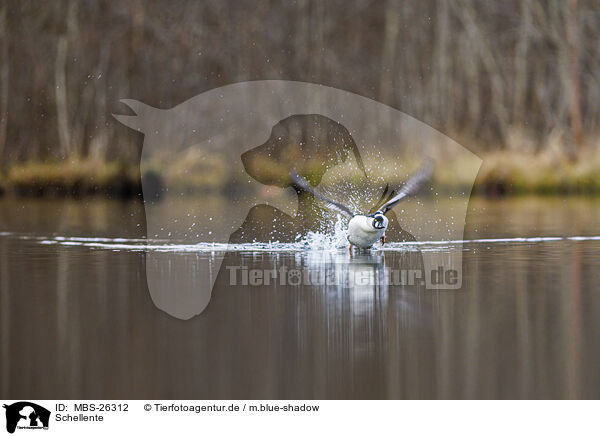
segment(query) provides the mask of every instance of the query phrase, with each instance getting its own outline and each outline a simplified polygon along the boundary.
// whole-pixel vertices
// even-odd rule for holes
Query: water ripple
[[[316,251],[333,252],[347,249],[348,245],[344,238],[340,237],[340,231],[333,234],[311,233],[295,242],[290,243],[276,242],[260,242],[236,244],[209,242],[190,243],[182,241],[136,238],[77,237],[71,236],[54,236],[50,237],[25,235],[18,235],[7,232],[0,233],[0,237],[16,237],[20,239],[33,240],[40,244],[46,245],[79,246],[101,249],[133,251],[184,252],[197,252],[201,253],[214,252],[293,252]],[[527,237],[501,238],[490,238],[451,240],[417,241],[403,242],[389,242],[383,246],[379,245],[372,249],[380,251],[443,251],[459,249],[463,246],[503,244],[520,244],[525,243],[532,244],[562,241],[595,241],[600,240],[600,235],[585,236]]]

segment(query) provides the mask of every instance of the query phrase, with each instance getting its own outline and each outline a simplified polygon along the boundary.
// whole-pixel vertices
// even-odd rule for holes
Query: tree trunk
[[[66,90],[66,60],[68,45],[66,36],[64,34],[58,38],[54,72],[55,80],[55,97],[57,116],[57,125],[60,145],[61,155],[64,158],[70,155],[71,148],[70,135],[68,123],[67,93]]]
[[[579,72],[579,56],[578,23],[577,17],[578,7],[578,0],[568,0],[567,21],[566,19],[568,46],[568,64],[570,80],[570,110],[571,126],[577,148],[577,154],[575,158],[579,157],[584,147],[584,139],[581,106],[581,94]]]
[[[395,66],[397,42],[400,24],[400,14],[398,0],[389,0],[386,10],[386,15],[382,57],[380,74],[379,101],[389,104],[393,104],[392,98],[393,94]]]
[[[0,170],[4,165],[5,160],[3,158],[6,146],[7,136],[8,114],[9,73],[8,44],[8,32],[7,11],[8,7],[7,3],[4,3],[0,12],[0,31],[1,49],[0,57],[1,61],[0,74]]]
[[[527,64],[528,60],[527,58],[532,21],[530,0],[523,0],[521,3],[521,11],[519,37],[516,48],[515,55],[515,87],[513,93],[513,111],[512,124],[522,127],[525,123],[525,114],[527,87],[527,80],[528,74]]]

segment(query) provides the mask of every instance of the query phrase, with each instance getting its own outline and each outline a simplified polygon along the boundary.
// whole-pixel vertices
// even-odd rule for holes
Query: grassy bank
[[[519,153],[512,151],[501,151],[484,155],[483,162],[474,187],[474,192],[478,194],[491,195],[507,195],[530,194],[553,195],[583,194],[590,195],[600,195],[600,152],[591,149],[586,151],[575,161],[570,160],[560,153],[549,150],[541,153]]]
[[[139,171],[121,162],[99,163],[101,162],[72,160],[60,162],[31,162],[15,164],[11,166],[0,175],[0,191],[19,196],[79,196],[97,194],[125,197],[136,195],[140,192]]]
[[[594,149],[586,152],[576,161],[571,161],[559,153],[526,153],[511,151],[499,151],[482,155],[483,162],[472,192],[479,195],[493,196],[531,194],[556,195],[577,194],[600,195],[600,153]],[[140,175],[138,168],[119,162],[102,163],[89,161],[67,161],[63,162],[31,162],[14,164],[0,174],[0,194],[10,194],[20,196],[64,196],[105,195],[123,197],[138,195],[141,191]],[[225,169],[225,161],[220,156],[213,156],[204,162],[202,168],[165,171],[150,170],[142,176],[159,190],[163,186],[171,186],[189,193],[198,192],[218,193],[229,187],[239,185],[239,180],[232,180]],[[463,180],[460,165],[451,163],[437,169],[435,176],[436,186],[450,190],[470,188],[470,180]],[[182,174],[196,174],[196,176],[182,178]],[[392,182],[402,183],[401,179]]]

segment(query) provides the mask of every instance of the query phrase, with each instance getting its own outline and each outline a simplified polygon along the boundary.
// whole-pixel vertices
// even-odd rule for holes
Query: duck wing
[[[332,199],[328,197],[322,193],[314,189],[306,179],[299,175],[293,170],[292,170],[290,174],[291,180],[299,187],[305,191],[309,192],[316,198],[325,202],[334,207],[344,214],[346,217],[351,218],[356,214],[343,204]]]
[[[408,197],[416,194],[430,178],[433,172],[433,164],[431,160],[427,160],[423,166],[414,174],[407,181],[399,190],[397,194],[387,200],[379,209],[384,215],[386,213],[397,204]]]

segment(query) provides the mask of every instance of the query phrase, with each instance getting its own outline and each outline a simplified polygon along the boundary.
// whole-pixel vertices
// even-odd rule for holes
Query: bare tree
[[[386,10],[382,56],[379,84],[379,100],[383,102],[390,103],[393,95],[392,91],[394,86],[395,66],[398,38],[400,23],[400,4],[399,0],[388,0]]]
[[[0,2],[0,154],[9,159],[34,159],[73,156],[137,161],[140,139],[106,115],[123,110],[118,99],[131,97],[166,109],[204,91],[241,80],[284,79],[323,83],[389,103],[447,133],[461,136],[480,148],[507,146],[510,131],[523,130],[541,145],[552,131],[571,131],[580,152],[587,138],[600,133],[600,83],[597,72],[600,67],[600,11],[595,0],[524,0],[520,2],[482,2],[477,0],[402,2],[396,0],[355,2],[302,0],[295,3],[264,2],[257,5],[232,0],[197,2],[182,0],[175,6],[167,1],[122,3],[58,0],[53,5],[36,2]]]
[[[4,160],[3,157],[7,139],[9,87],[9,69],[8,46],[7,13],[8,7],[7,3],[3,3],[0,9],[0,41],[1,39],[0,54],[1,63],[0,70],[0,169],[3,165]]]
[[[578,22],[577,18],[578,12],[578,0],[568,0],[566,27],[567,27],[568,49],[569,59],[568,59],[570,82],[570,111],[571,125],[579,156],[584,146],[584,139],[581,109],[581,90],[579,74],[579,51]]]
[[[514,59],[515,65],[515,76],[513,96],[513,123],[517,123],[523,125],[525,118],[526,99],[528,75],[528,64],[529,40],[532,33],[532,25],[531,0],[523,0],[521,3],[521,11],[519,31],[519,37],[516,46]]]

